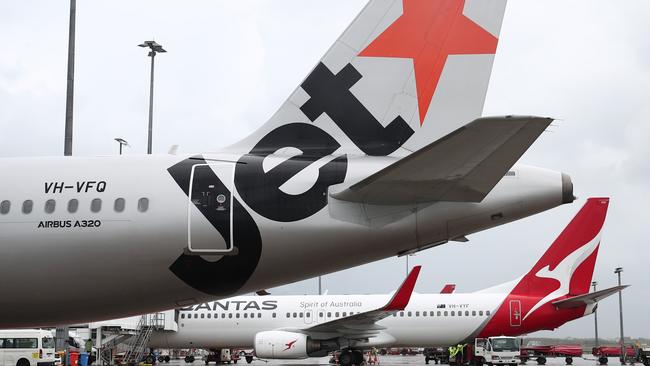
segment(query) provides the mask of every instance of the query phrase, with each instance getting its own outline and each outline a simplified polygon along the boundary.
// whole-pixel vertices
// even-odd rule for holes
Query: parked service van
[[[43,330],[0,330],[0,364],[7,366],[53,366],[55,362],[55,342],[51,332]]]

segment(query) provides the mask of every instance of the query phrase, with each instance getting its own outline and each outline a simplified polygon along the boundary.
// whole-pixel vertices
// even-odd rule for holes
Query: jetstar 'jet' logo
[[[295,339],[297,340],[294,340],[285,344],[286,348],[282,351],[290,350],[289,349],[293,348],[293,347],[297,341],[299,339]]]
[[[371,57],[407,58],[413,59],[421,124],[423,123],[446,62],[448,55],[471,54],[494,54],[496,51],[498,39],[463,14],[465,0],[443,0],[439,1],[421,0],[403,0],[403,14],[365,49],[358,56]]]

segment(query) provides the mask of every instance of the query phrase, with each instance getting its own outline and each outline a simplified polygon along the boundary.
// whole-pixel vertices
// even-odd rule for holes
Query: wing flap
[[[336,199],[354,202],[395,205],[442,201],[463,202],[480,202],[503,177],[514,164],[550,124],[554,119],[537,117],[508,116],[480,118],[474,121],[363,180],[340,192],[330,194]]]

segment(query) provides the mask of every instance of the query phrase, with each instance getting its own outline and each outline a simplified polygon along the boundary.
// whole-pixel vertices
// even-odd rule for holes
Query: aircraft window
[[[261,318],[262,317],[262,313],[258,313],[258,318]]]
[[[347,315],[347,312],[343,312],[342,315],[344,317],[348,316]]]
[[[211,319],[211,313],[208,313],[207,316],[208,319]]]
[[[246,313],[244,313],[243,316],[244,318],[248,318],[248,314]]]
[[[397,317],[397,313],[393,313],[393,316],[396,317]]]
[[[409,318],[410,317],[412,316],[412,312],[410,311],[407,313]]]
[[[483,310],[479,311],[479,316],[483,316],[483,311],[481,311]]]
[[[5,200],[0,203],[0,213],[2,214],[6,214],[9,212],[10,208],[10,201],[6,200]]]
[[[463,312],[462,311],[458,311],[458,316],[462,316],[463,314]]]
[[[332,316],[331,312],[328,312],[327,315],[328,318]]]
[[[26,200],[23,202],[22,211],[25,214],[29,214],[32,212],[33,206],[33,201],[31,200]]]
[[[448,316],[448,311],[444,311],[444,315],[445,317]],[[452,314],[453,316],[453,311]]]
[[[286,317],[289,318],[290,318],[291,314],[290,316],[290,313],[286,313]]]
[[[434,311],[430,311],[429,314],[429,315],[433,317],[434,315]]]
[[[299,315],[300,318],[303,318],[303,312],[300,312]]]
[[[488,316],[490,315],[490,311],[488,309],[486,312],[487,317]]]
[[[323,311],[322,313],[321,311],[319,314],[319,317],[323,317],[324,315]]]
[[[56,201],[52,199],[50,199],[46,201],[45,206],[45,212],[49,214],[53,213],[55,211]]]
[[[472,311],[472,316],[476,316],[476,314],[477,316],[476,311]]]
[[[335,317],[337,317],[337,319],[340,315],[340,313],[339,312],[335,312]]]
[[[117,212],[123,212],[125,208],[125,199],[123,198],[117,198],[114,203],[114,210]]]
[[[201,313],[203,314],[200,314],[200,318],[203,319],[204,319],[205,315],[206,314]]]
[[[465,316],[469,316],[469,311],[465,311]]]
[[[437,311],[437,316],[440,317],[441,315],[441,311]]]
[[[275,318],[276,318],[276,313],[274,313],[276,312],[272,313],[272,317]]]
[[[420,312],[418,311],[416,311],[415,314],[416,317],[419,317],[420,316]]]
[[[138,201],[138,211],[141,212],[145,212],[148,210],[149,206],[149,199],[147,198],[140,198]]]
[[[235,316],[236,318],[240,318],[240,314],[238,313],[236,313]]]
[[[77,199],[72,199],[68,201],[68,205],[67,209],[69,213],[76,213],[79,203]]]
[[[402,312],[404,311],[400,312],[400,317],[404,317],[404,312]]]
[[[227,314],[223,313],[221,315],[222,320],[224,317],[225,319],[225,315]]]
[[[309,318],[311,314],[308,312],[304,314],[306,315],[305,316],[308,318]]]
[[[185,318],[185,314],[181,314],[181,319],[184,319]]]
[[[293,318],[297,318],[297,314],[295,311],[293,314]]]
[[[194,315],[195,320],[196,319],[198,318],[198,314],[196,312]]]
[[[451,316],[455,316],[455,311],[451,311],[451,315],[450,313]]]
[[[97,198],[96,198],[91,201],[91,212],[96,213],[100,211],[101,209],[102,203],[101,199]]]
[[[232,315],[234,314],[230,313],[228,314],[228,318],[232,318],[233,316]]]

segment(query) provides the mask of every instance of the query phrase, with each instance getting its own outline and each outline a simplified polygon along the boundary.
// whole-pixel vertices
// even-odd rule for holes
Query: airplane
[[[3,158],[0,162],[0,275],[0,327],[9,328],[81,323],[177,308],[264,289],[398,255],[404,255],[453,241],[466,241],[468,235],[575,201],[572,181],[568,174],[515,163],[552,122],[551,118],[524,116],[481,117],[505,7],[505,0],[371,0],[269,121],[241,142],[209,153],[71,157]]]
[[[618,286],[590,293],[590,285],[601,240],[602,229],[609,203],[609,198],[590,198],[529,272],[513,281],[472,293],[412,294],[420,268],[415,267],[398,290],[392,295],[243,296],[179,309],[179,331],[156,331],[152,335],[148,346],[156,348],[198,348],[211,349],[234,348],[254,348],[256,356],[265,359],[298,359],[324,356],[333,350],[342,350],[339,360],[343,366],[360,363],[363,357],[361,350],[373,347],[413,347],[448,346],[471,342],[475,339],[496,336],[518,336],[541,330],[553,330],[568,322],[593,313],[599,301],[628,286]]]

